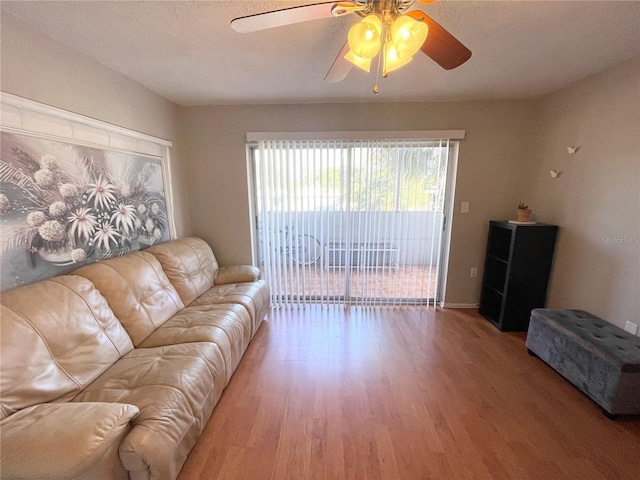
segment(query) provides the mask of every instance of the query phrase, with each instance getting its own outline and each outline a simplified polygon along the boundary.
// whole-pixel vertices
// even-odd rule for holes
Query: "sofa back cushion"
[[[144,252],[136,252],[127,255],[96,263],[78,269],[73,273],[88,278],[94,284],[106,299],[109,305],[128,333],[136,347],[160,326],[184,307],[182,300],[164,272],[158,260],[151,254]]]
[[[215,274],[218,269],[218,264],[210,247],[204,240],[193,237],[189,237],[160,244],[149,248],[145,251],[153,254],[160,262],[169,279],[176,289],[185,305],[188,305],[213,286]]]
[[[39,403],[68,400],[74,397],[122,356],[133,349],[130,338],[109,307],[105,299],[89,280],[78,276],[66,275],[39,282],[2,293],[1,305],[0,340],[0,418],[4,418],[18,410]]]

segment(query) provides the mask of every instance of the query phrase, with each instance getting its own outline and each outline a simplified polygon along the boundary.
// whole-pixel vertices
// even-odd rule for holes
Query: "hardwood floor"
[[[304,310],[274,310],[253,340],[198,442],[186,462],[178,479],[391,479],[640,479],[640,423],[639,419],[611,421],[603,416],[599,407],[539,359],[527,355],[523,333],[501,333],[472,310],[444,310],[421,307],[370,310],[312,306]]]

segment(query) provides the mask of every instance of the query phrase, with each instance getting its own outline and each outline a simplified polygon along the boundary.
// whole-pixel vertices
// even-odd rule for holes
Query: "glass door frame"
[[[436,298],[428,298],[404,299],[404,304],[424,305],[434,303],[442,306],[445,297],[452,226],[454,207],[455,190],[459,148],[459,140],[450,140],[447,154],[447,158],[444,199],[443,206],[443,226],[440,230],[440,245],[437,272]],[[246,152],[250,231],[252,250],[252,260],[254,265],[259,267],[259,238],[257,213],[256,167],[255,154],[258,147],[257,142],[251,142],[246,144]],[[347,305],[355,301],[357,297],[352,297],[350,284],[352,267],[345,265],[345,290],[344,295],[331,295],[326,298],[331,301],[340,301]],[[349,158],[347,170],[347,192],[350,198],[350,184],[352,160]],[[345,260],[351,257],[347,241],[347,251],[345,255]],[[348,206],[347,218],[351,219],[352,212]],[[351,148],[347,154],[351,157]],[[384,302],[392,299],[383,298]],[[347,220],[349,224],[353,220]],[[347,227],[347,232],[351,231]]]

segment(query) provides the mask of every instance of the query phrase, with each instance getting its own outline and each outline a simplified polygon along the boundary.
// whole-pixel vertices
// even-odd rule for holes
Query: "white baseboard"
[[[474,308],[478,308],[479,304],[477,303],[440,303],[441,308],[461,308],[459,309],[467,308],[471,309]]]

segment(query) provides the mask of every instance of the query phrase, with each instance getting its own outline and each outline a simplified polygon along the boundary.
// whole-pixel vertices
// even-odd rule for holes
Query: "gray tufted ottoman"
[[[585,393],[604,409],[604,413],[611,418],[621,414],[640,414],[640,338],[584,311],[570,310],[534,309],[531,314],[526,341],[529,352],[538,356]]]

